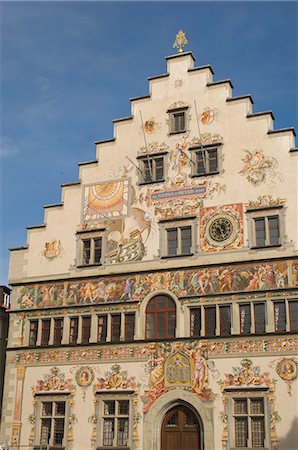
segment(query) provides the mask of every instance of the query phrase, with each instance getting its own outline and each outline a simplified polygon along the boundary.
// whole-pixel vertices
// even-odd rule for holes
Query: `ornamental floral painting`
[[[277,171],[278,165],[276,158],[267,155],[261,150],[243,150],[247,154],[242,158],[243,166],[239,173],[245,176],[248,181],[255,186],[259,186],[260,184],[264,183],[272,187],[275,185],[276,181],[283,182],[283,177],[281,173]]]

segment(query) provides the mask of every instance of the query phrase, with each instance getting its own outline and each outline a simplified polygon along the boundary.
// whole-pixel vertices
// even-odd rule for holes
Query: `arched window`
[[[148,303],[146,310],[146,339],[157,338],[166,338],[175,337],[176,323],[176,308],[174,300],[164,295],[158,295],[160,296],[153,297]]]

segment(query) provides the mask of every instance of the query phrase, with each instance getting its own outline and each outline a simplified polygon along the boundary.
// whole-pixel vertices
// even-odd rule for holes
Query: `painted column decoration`
[[[15,404],[14,415],[12,428],[11,439],[11,447],[18,447],[20,442],[20,435],[22,423],[21,422],[21,413],[22,407],[23,389],[25,376],[26,368],[25,366],[19,366],[16,370],[16,383]]]

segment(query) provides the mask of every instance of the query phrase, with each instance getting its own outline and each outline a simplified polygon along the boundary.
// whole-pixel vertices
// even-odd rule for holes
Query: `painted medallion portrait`
[[[82,387],[86,387],[90,385],[94,379],[94,373],[93,369],[87,366],[82,366],[76,373],[75,378],[78,385]]]
[[[287,381],[291,381],[295,379],[297,377],[298,367],[297,369],[297,364],[295,360],[291,358],[285,358],[280,361],[279,362],[276,367],[276,371],[281,378]]]

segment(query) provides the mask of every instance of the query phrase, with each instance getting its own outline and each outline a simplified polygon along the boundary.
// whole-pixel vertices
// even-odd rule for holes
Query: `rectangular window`
[[[221,305],[220,307],[219,305],[220,321],[220,335],[222,336],[226,336],[231,334],[231,309],[230,305]]]
[[[201,309],[199,308],[191,308],[190,313],[190,336],[195,337],[199,337],[201,334]]]
[[[98,326],[97,341],[100,342],[105,342],[107,338],[107,316],[105,315],[99,315],[98,318]]]
[[[182,227],[170,228],[166,230],[167,236],[167,255],[170,256],[183,255],[187,255],[191,254],[192,242],[191,230],[191,226],[180,226]]]
[[[125,341],[129,341],[134,339],[135,327],[135,313],[126,313],[125,316],[125,337],[124,335]]]
[[[69,339],[69,343],[74,344],[76,344],[78,339],[78,332],[79,318],[77,317],[73,317],[71,318],[70,319],[70,330]]]
[[[49,343],[50,333],[51,319],[42,319],[42,323],[41,338],[41,345],[48,345]]]
[[[295,301],[289,301],[289,307],[290,325],[290,331],[298,331],[298,302],[297,300]]]
[[[255,303],[254,306],[255,327],[255,333],[259,333],[261,334],[265,333],[266,329],[265,307],[265,303]]]
[[[216,334],[216,308],[215,306],[213,307],[205,307],[205,336],[215,336]]]
[[[90,236],[80,239],[81,251],[81,264],[86,266],[91,265],[98,265],[101,263],[102,255],[102,237],[100,236],[89,237]]]
[[[265,419],[264,398],[250,397],[246,398],[241,397],[233,399],[233,409],[234,431],[234,447],[239,448],[265,448]]]
[[[29,338],[29,346],[36,346],[37,342],[38,332],[38,325],[39,321],[37,320],[30,320]]]
[[[139,158],[139,170],[140,176],[139,183],[144,184],[154,182],[159,182],[164,181],[165,175],[165,154],[160,155],[149,155]]]
[[[55,318],[54,321],[54,334],[53,343],[54,345],[58,345],[61,344],[63,333],[63,318]]]
[[[283,332],[286,331],[286,312],[285,303],[286,302],[283,301],[279,302],[274,302],[274,317],[275,327],[275,331],[279,332]]]
[[[113,448],[129,448],[130,444],[130,401],[127,399],[116,399],[114,400],[110,399],[102,401],[102,413],[101,415],[102,425],[101,429],[102,433],[100,440],[102,447]]]
[[[277,215],[271,216],[267,216],[253,218],[254,230],[254,235],[255,237],[254,242],[254,246],[258,247],[277,246],[280,244],[280,235],[279,216]]]
[[[115,314],[111,315],[111,341],[114,342],[118,342],[120,341],[121,329],[121,314]]]
[[[83,316],[82,319],[82,338],[81,342],[85,344],[89,342],[91,330],[91,316]]]
[[[195,150],[194,154],[195,158],[194,162],[194,166],[192,169],[192,176],[198,175],[199,176],[210,175],[218,173],[218,148],[211,148],[209,149],[203,149]]]
[[[40,444],[48,446],[59,447],[59,449],[65,448],[64,443],[66,432],[66,401],[41,401],[40,426]]]
[[[240,316],[240,333],[243,334],[250,334],[251,332],[251,307],[250,303],[248,304],[242,304],[239,306]]]
[[[171,111],[169,112],[170,122],[170,134],[177,133],[185,132],[186,130],[186,109],[180,109],[182,110]]]

